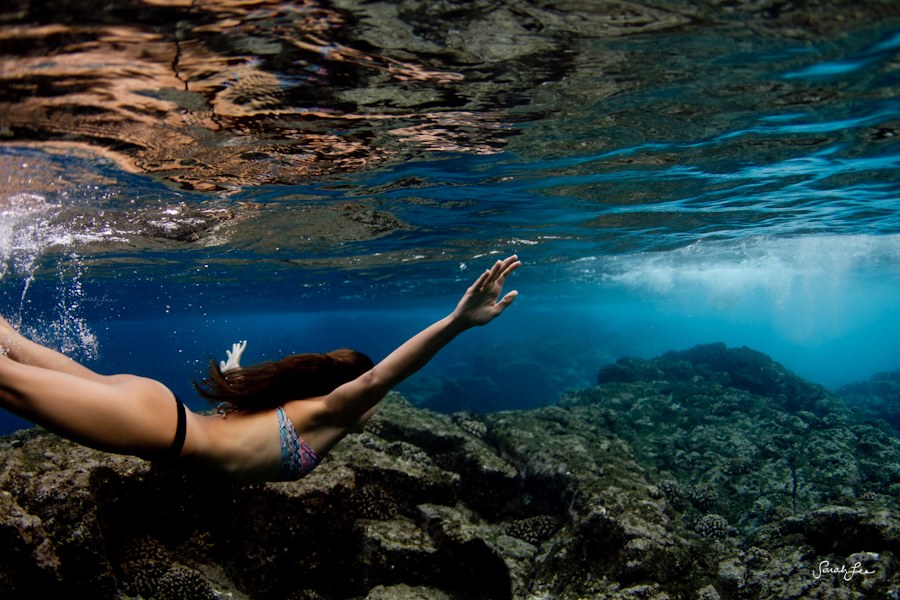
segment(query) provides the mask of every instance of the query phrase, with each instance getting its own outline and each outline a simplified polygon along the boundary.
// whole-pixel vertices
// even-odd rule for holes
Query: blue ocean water
[[[0,148],[0,312],[30,336],[106,373],[131,372],[161,379],[194,408],[203,408],[190,384],[235,341],[249,339],[245,361],[271,360],[286,354],[351,346],[378,359],[450,309],[475,276],[497,258],[517,252],[524,264],[507,284],[521,293],[509,311],[488,327],[467,332],[400,389],[412,400],[449,411],[540,407],[570,389],[593,386],[598,368],[623,356],[646,356],[716,341],[760,350],[811,381],[834,387],[900,367],[900,94],[900,21],[862,27],[813,41],[725,28],[582,41],[572,75],[528,90],[504,110],[474,110],[448,134],[438,126],[393,135],[391,158],[299,181],[234,184],[207,190],[182,188],[149,170],[132,169],[85,145],[51,146],[8,139]],[[6,413],[0,416],[0,433],[28,425]],[[480,138],[482,126],[499,131],[504,142],[487,144]],[[224,137],[241,141],[237,127]]]

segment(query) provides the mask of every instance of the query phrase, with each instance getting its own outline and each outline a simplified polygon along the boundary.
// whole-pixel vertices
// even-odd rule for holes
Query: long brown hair
[[[278,407],[291,400],[311,398],[326,395],[344,383],[351,381],[372,368],[374,363],[365,354],[349,349],[341,349],[322,354],[294,354],[276,361],[238,368],[223,372],[215,360],[211,360],[209,377],[199,383],[193,383],[199,394],[213,404],[222,412],[263,410]]]

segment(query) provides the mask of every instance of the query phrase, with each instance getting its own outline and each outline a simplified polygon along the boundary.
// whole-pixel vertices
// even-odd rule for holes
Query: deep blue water
[[[516,251],[525,264],[507,284],[521,293],[512,308],[489,327],[468,332],[400,389],[416,402],[431,397],[442,382],[455,381],[472,395],[459,398],[458,409],[525,408],[549,403],[568,389],[594,385],[597,368],[622,356],[650,356],[713,341],[760,350],[811,381],[834,387],[900,367],[900,144],[899,23],[885,23],[813,42],[719,31],[586,41],[581,54],[588,68],[601,57],[626,56],[656,73],[616,74],[641,80],[617,93],[602,94],[604,68],[598,67],[595,93],[583,87],[591,68],[569,81],[550,82],[499,119],[509,142],[486,153],[465,148],[435,150],[298,183],[249,185],[211,192],[181,190],[150,174],[132,173],[85,150],[62,150],[8,142],[0,148],[0,311],[27,334],[104,372],[132,372],[162,379],[195,408],[203,406],[190,389],[210,358],[220,359],[233,341],[249,339],[245,362],[273,359],[288,353],[353,346],[378,359],[449,310],[470,281],[496,258]],[[373,235],[342,237],[340,226],[318,236],[309,215],[344,205],[361,206],[392,216],[400,224]],[[203,225],[194,236],[166,235],[227,209],[236,217]],[[0,414],[0,431],[11,431],[24,423]]]

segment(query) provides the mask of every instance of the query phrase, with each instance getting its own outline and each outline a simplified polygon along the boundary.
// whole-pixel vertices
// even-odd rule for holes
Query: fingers
[[[495,282],[503,283],[508,275],[521,265],[516,254],[501,260],[497,260],[493,266],[483,273],[478,279],[475,284],[479,289],[483,289],[491,285]]]
[[[484,288],[485,283],[490,275],[490,270],[486,270],[478,277],[471,287],[474,290],[480,291]]]
[[[512,256],[506,259],[503,264],[503,267],[498,278],[501,283],[504,282],[507,277],[521,265],[521,263],[518,259],[516,255],[512,255]]]
[[[485,271],[479,279],[481,284],[480,287],[481,290],[485,289],[491,285],[498,277],[503,261],[497,260],[489,269]]]
[[[517,296],[518,292],[514,290],[506,294],[497,304],[501,311],[510,305]]]

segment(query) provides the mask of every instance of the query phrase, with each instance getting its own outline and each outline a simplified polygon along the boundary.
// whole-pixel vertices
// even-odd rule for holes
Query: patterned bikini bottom
[[[318,454],[299,436],[290,420],[282,408],[278,407],[276,411],[280,431],[281,449],[282,456],[277,480],[284,481],[292,481],[302,478],[316,467],[321,460]]]

